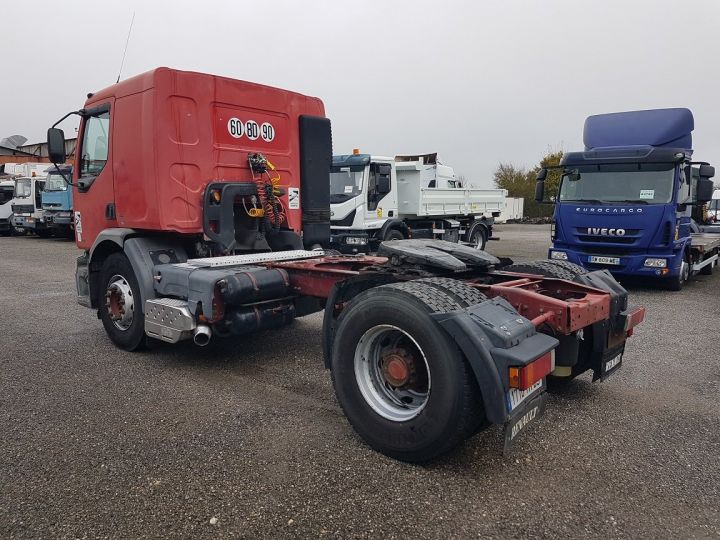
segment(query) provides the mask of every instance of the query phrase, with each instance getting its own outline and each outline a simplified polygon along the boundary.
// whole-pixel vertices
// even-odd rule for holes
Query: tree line
[[[563,155],[563,150],[549,152],[540,160],[539,164],[530,169],[515,166],[509,163],[500,163],[493,176],[495,187],[508,190],[508,197],[524,198],[524,216],[533,218],[553,216],[554,204],[540,204],[535,201],[535,187],[537,174],[542,168],[559,165]],[[549,169],[545,182],[545,200],[553,200],[559,187],[561,172],[557,169]]]

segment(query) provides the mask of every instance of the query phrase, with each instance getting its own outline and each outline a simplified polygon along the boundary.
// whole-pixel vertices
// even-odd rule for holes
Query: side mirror
[[[707,178],[705,179],[713,178],[715,174],[715,170],[714,166],[709,165],[705,164],[700,164],[699,169],[699,174],[700,178]]]
[[[390,177],[389,173],[388,175],[383,174],[383,175],[378,176],[377,183],[377,192],[380,194],[385,194],[389,193],[391,189]]]
[[[48,154],[51,163],[60,164],[64,163],[66,159],[65,148],[65,139],[63,130],[58,128],[49,128],[47,132]]]
[[[703,204],[708,202],[712,200],[714,189],[714,185],[713,181],[708,178],[702,177],[697,180],[696,195],[696,202],[699,204]],[[711,169],[715,169],[709,165]],[[702,165],[701,167],[701,173],[702,171]]]
[[[547,169],[541,169],[538,173],[536,178],[535,195],[535,199],[537,203],[542,203],[544,199],[544,187],[545,179],[547,175]]]

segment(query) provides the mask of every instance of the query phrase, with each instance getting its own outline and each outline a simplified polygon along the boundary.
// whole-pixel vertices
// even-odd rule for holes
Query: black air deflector
[[[332,162],[332,142],[331,125],[329,119],[321,117],[302,115],[299,119],[300,151],[300,172],[301,202],[303,237],[303,243],[307,249],[317,244],[324,246],[328,245],[330,240],[330,202],[329,198],[330,174]]]

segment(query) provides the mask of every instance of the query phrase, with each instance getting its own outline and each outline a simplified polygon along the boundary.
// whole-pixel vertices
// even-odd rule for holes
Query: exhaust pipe
[[[193,333],[193,340],[196,345],[203,347],[209,344],[210,340],[212,336],[212,331],[210,327],[206,325],[198,325],[195,329]]]

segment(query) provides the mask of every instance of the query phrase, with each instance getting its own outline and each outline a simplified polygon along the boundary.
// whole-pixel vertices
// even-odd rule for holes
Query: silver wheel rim
[[[380,416],[393,422],[404,422],[416,417],[425,407],[429,398],[431,386],[431,377],[426,357],[416,341],[407,333],[396,326],[388,325],[378,325],[367,330],[357,344],[354,359],[354,369],[358,387],[367,404]],[[404,368],[406,372],[403,378]]]
[[[132,290],[127,280],[121,275],[116,274],[111,277],[108,283],[105,296],[107,313],[116,328],[122,331],[127,331],[132,324],[134,316],[134,302]]]
[[[474,243],[474,247],[478,250],[482,250],[482,245],[483,235],[482,233],[479,229],[475,231],[474,230],[473,235],[475,238],[471,238],[471,242]]]

